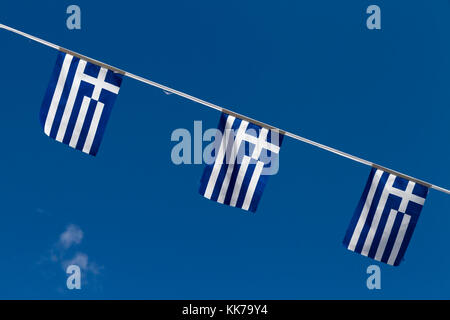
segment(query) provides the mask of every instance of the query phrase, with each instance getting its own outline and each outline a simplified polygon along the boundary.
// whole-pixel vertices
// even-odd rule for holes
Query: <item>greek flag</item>
[[[349,250],[353,251],[390,265],[398,266],[403,258],[417,222],[428,192],[427,187],[387,172],[374,168],[371,172],[360,201],[356,209],[345,237],[344,244]]]
[[[40,119],[45,134],[56,140],[88,154],[95,155],[98,150],[114,103],[119,91],[122,80],[122,75],[112,71],[63,52],[59,52],[56,64],[41,108]]]
[[[278,173],[278,156],[283,136],[276,130],[270,130],[228,114],[222,113],[216,137],[216,147],[214,153],[214,163],[208,164],[205,169],[201,180],[199,192],[205,197],[217,202],[255,212],[261,197],[269,176]]]

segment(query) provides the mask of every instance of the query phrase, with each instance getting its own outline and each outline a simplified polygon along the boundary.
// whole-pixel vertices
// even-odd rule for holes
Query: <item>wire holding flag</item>
[[[387,172],[373,168],[370,174],[362,196],[350,224],[343,242],[346,247],[350,250],[391,265],[398,266],[402,259],[410,241],[428,192],[428,188],[422,185]]]
[[[59,52],[55,68],[42,104],[40,115],[41,124],[45,133],[52,138],[69,146],[94,156],[97,154],[113,105],[118,94],[122,80],[122,75],[64,52]]]

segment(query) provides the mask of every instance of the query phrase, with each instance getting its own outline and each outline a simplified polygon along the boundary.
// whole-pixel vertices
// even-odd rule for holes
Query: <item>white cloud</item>
[[[97,275],[98,275],[103,268],[92,261],[86,253],[78,251],[76,251],[78,245],[80,245],[84,237],[84,232],[80,227],[74,224],[69,224],[66,228],[59,236],[59,240],[54,244],[50,250],[49,255],[42,259],[37,263],[41,264],[46,261],[51,263],[60,265],[62,269],[66,270],[68,266],[73,265],[79,266],[81,270]]]
[[[59,240],[59,244],[65,249],[69,249],[72,245],[76,244],[80,244],[83,238],[84,234],[82,230],[77,226],[72,224],[67,227],[65,231],[61,234]]]
[[[67,270],[67,267],[71,265],[75,265],[79,266],[81,270],[85,271],[89,271],[95,274],[99,274],[100,269],[96,264],[89,261],[89,258],[87,254],[80,252],[78,252],[74,257],[68,260],[63,261],[62,263],[62,267]]]

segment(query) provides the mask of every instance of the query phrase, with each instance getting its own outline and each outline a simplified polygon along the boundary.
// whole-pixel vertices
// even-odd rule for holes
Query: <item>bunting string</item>
[[[244,120],[270,130],[275,130],[286,136],[346,158],[373,168],[381,170],[397,176],[403,178],[444,193],[450,194],[450,190],[430,183],[407,175],[345,152],[314,141],[301,136],[273,126],[227,109],[185,93],[171,88],[153,81],[96,60],[57,45],[8,26],[0,24],[0,28],[19,35],[49,47],[68,54],[120,74],[127,77],[176,95],[192,101],[207,107],[237,118]]]

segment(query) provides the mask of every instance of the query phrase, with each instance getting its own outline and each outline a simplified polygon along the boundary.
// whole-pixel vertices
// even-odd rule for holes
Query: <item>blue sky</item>
[[[193,131],[194,121],[202,120],[204,129],[216,127],[220,113],[125,77],[97,157],[89,156],[48,139],[40,128],[39,111],[57,55],[57,51],[1,30],[0,84],[2,120],[0,135],[3,153],[0,162],[0,298],[57,299],[384,299],[449,298],[450,196],[431,190],[403,262],[398,268],[380,264],[382,290],[371,291],[366,288],[366,268],[376,262],[345,250],[342,241],[371,169],[286,137],[282,143],[279,174],[270,178],[256,215],[206,200],[197,193],[203,165],[174,165],[171,161],[171,133],[179,127]],[[137,1],[115,2],[18,1],[0,4],[0,22],[73,50],[271,124],[444,187],[450,187],[449,121],[450,117],[450,1],[353,1],[283,1],[279,2],[243,1]],[[74,261],[82,266],[82,291],[68,291],[64,266]],[[365,27],[366,9],[371,4],[378,4],[382,11],[382,30],[370,31]],[[71,3],[81,6],[82,30],[71,31],[66,28],[66,9]]]

